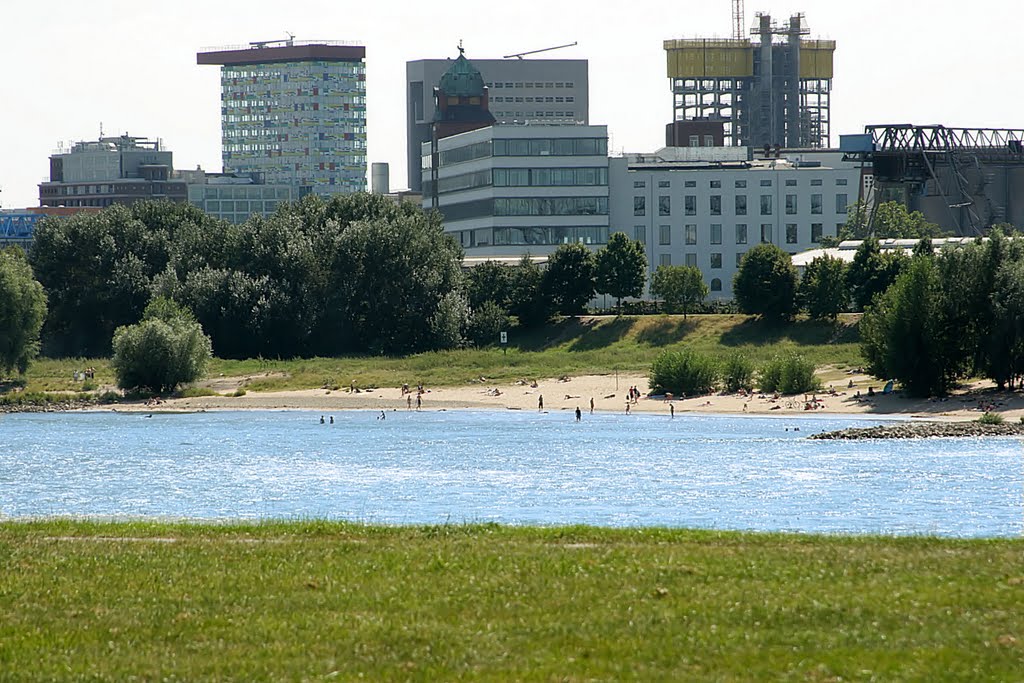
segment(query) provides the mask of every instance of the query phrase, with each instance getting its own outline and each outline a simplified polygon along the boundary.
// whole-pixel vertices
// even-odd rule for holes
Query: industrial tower
[[[793,15],[785,25],[777,26],[768,14],[758,13],[751,34],[756,40],[735,36],[742,32],[742,4],[737,0],[733,10],[734,37],[730,39],[692,39],[666,40],[667,70],[673,94],[674,121],[722,122],[726,144],[759,148],[769,145],[793,148],[827,148],[830,143],[830,99],[835,41],[807,39],[808,31],[803,14]]]

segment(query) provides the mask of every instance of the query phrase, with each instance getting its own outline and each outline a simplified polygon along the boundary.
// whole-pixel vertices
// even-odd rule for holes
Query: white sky
[[[219,67],[196,65],[195,53],[202,48],[284,38],[288,30],[298,39],[353,40],[367,46],[368,162],[390,162],[392,190],[405,186],[405,61],[453,56],[461,38],[469,58],[488,58],[577,41],[580,45],[547,54],[552,57],[590,60],[590,122],[609,125],[612,150],[650,151],[663,145],[664,125],[671,120],[671,102],[662,41],[668,38],[730,36],[732,0],[540,1],[482,3],[478,0],[399,1],[303,0],[175,0],[168,2],[113,0],[53,0],[42,5],[21,0],[0,0],[0,207],[36,206],[39,183],[48,175],[48,157],[60,143],[97,138],[101,122],[105,133],[161,138],[174,155],[175,167],[220,171]],[[866,123],[910,123],[979,127],[1024,127],[1023,41],[1017,37],[1024,9],[1018,0],[845,0],[746,0],[747,26],[759,10],[779,19],[804,11],[812,36],[838,40],[832,106],[832,145],[838,145],[838,134],[861,132]]]

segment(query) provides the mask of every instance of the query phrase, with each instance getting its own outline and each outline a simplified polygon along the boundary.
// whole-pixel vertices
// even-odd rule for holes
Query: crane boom
[[[575,46],[579,43],[574,41],[573,43],[551,47],[503,56],[504,59],[516,58],[521,60],[524,56],[554,50]]]
[[[743,39],[744,35],[745,14],[744,5],[744,0],[733,0],[733,38],[737,40]]]

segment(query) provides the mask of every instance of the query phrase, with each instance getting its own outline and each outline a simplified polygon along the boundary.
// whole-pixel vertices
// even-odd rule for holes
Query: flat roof
[[[323,43],[317,44],[253,47],[249,48],[216,50],[197,53],[197,65],[236,65],[317,61],[358,61],[364,59],[366,50],[364,46],[348,45],[334,45]]]

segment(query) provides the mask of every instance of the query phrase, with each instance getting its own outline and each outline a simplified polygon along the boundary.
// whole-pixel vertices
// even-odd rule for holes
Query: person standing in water
[[[670,403],[670,417],[674,419],[674,404]]]
[[[592,396],[590,399],[590,414],[593,414],[594,410],[594,400]]]
[[[581,410],[578,405],[575,410],[575,417],[577,422],[581,422]]]
[[[541,411],[543,410],[543,397],[544,396],[540,395],[538,401],[538,410]]]

